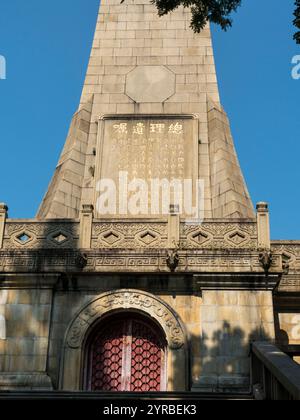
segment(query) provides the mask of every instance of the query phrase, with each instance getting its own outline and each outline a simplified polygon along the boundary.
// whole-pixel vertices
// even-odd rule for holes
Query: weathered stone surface
[[[53,390],[52,384],[49,376],[45,374],[38,372],[34,373],[30,373],[18,371],[19,372],[12,373],[0,372],[0,390],[3,391],[49,391]]]
[[[125,93],[137,103],[147,103],[164,102],[175,93],[175,74],[163,66],[139,66],[129,73],[126,78],[126,84]]]
[[[274,340],[275,336],[274,327],[274,313],[271,292],[257,291],[212,291],[204,290],[203,295],[203,301],[201,307],[201,353],[203,357],[201,361],[200,379],[194,383],[194,389],[212,390],[216,389],[224,391],[229,388],[233,388],[248,390],[250,383],[250,377],[249,358],[250,344],[252,340]]]
[[[296,298],[285,300],[281,292],[300,292],[300,242],[270,242],[266,205],[259,204],[256,219],[235,151],[227,117],[220,105],[209,26],[198,35],[189,29],[191,15],[183,7],[159,19],[153,5],[147,0],[120,3],[120,0],[102,0],[89,64],[79,109],[72,121],[67,141],[54,176],[35,220],[9,220],[6,205],[0,205],[0,388],[6,390],[79,390],[82,383],[86,344],[95,326],[103,319],[108,322],[110,314],[132,312],[151,319],[162,331],[167,345],[166,354],[167,390],[248,391],[250,383],[249,346],[253,339],[275,339],[291,353],[291,347],[299,345],[298,324],[299,303]],[[125,170],[134,178],[199,178],[204,181],[204,221],[191,223],[176,213],[177,203],[171,203],[172,215],[158,213],[154,216],[125,217],[122,211],[107,219],[95,212],[97,182],[105,177],[116,180],[119,170]],[[261,255],[262,250],[267,253],[267,265]],[[274,298],[272,293],[277,285],[279,294]]]
[[[79,109],[72,122],[67,142],[54,176],[38,214],[39,218],[78,218],[83,204],[92,204],[96,208],[97,195],[95,193],[97,182],[101,179],[103,163],[112,162],[111,153],[102,148],[102,128],[100,123],[98,130],[96,124],[100,117],[108,114],[121,115],[128,114],[127,121],[130,122],[130,115],[162,115],[177,114],[177,118],[184,114],[192,114],[197,122],[196,144],[192,148],[189,144],[190,134],[185,132],[185,152],[193,154],[191,166],[197,161],[195,171],[197,175],[205,184],[205,193],[203,215],[208,218],[232,218],[237,217],[254,218],[253,209],[234,149],[226,116],[220,105],[212,48],[210,30],[208,26],[199,34],[195,34],[190,28],[190,14],[188,10],[180,7],[171,15],[158,17],[155,7],[146,0],[136,4],[101,3],[94,41]],[[141,164],[151,167],[150,148],[147,138],[145,155],[143,145],[138,144],[132,157],[138,156]],[[173,179],[167,170],[164,178]],[[169,164],[159,162],[162,170]],[[113,154],[122,150],[118,146]],[[168,159],[172,158],[172,150],[168,154]],[[111,141],[110,137],[106,132],[105,136]]]
[[[74,218],[78,217],[80,208],[81,191],[83,186],[83,179],[85,172],[85,165],[87,152],[91,114],[91,103],[85,103],[75,115],[71,124],[67,140],[52,180],[38,212],[37,216],[39,219],[64,218]]]

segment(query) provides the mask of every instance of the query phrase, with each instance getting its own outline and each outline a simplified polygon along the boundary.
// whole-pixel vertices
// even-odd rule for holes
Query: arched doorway
[[[164,357],[167,362],[167,368],[165,372],[166,391],[189,391],[189,360],[188,337],[183,324],[178,314],[162,299],[154,295],[144,291],[132,289],[121,289],[102,293],[81,307],[70,323],[65,336],[64,344],[62,348],[62,359],[60,367],[59,389],[67,391],[88,390],[87,372],[88,364],[86,360],[88,352],[88,346],[98,327],[106,327],[112,314],[120,314],[121,318],[128,312],[139,314],[147,320],[154,323],[154,327],[158,333],[166,342],[167,347],[164,353]]]
[[[167,362],[167,343],[163,332],[155,322],[147,317],[134,312],[128,313],[123,312],[106,317],[93,329],[88,338],[86,348],[85,389],[92,391],[108,391],[155,392],[167,390],[166,370]]]

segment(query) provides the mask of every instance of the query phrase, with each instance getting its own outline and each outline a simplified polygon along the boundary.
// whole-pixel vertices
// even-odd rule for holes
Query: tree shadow
[[[213,330],[211,334],[203,333],[202,336],[193,334],[189,338],[189,343],[190,375],[188,379],[189,386],[186,390],[207,393],[240,394],[249,394],[252,392],[250,359],[251,343],[258,341],[272,341],[267,332],[261,327],[246,331],[240,327],[231,325],[230,321],[224,319],[221,328]],[[179,370],[175,370],[174,381],[173,385],[176,389],[176,378],[183,374]],[[199,357],[194,353],[199,352]]]

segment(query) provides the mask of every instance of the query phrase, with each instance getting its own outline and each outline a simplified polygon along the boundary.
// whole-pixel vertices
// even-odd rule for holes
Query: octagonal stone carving
[[[175,93],[175,74],[163,66],[138,66],[128,74],[126,80],[126,88],[125,93],[137,103],[156,103],[165,101]]]

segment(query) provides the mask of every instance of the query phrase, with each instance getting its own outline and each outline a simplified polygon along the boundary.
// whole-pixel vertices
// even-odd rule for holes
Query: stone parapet
[[[83,210],[81,220],[81,228],[87,218],[87,229],[80,229],[80,221],[76,219],[52,220],[41,221],[36,219],[29,220],[15,219],[17,220],[7,219],[3,236],[3,249],[29,250],[34,249],[104,249],[167,249],[174,246],[174,240],[178,248],[183,250],[200,249],[240,249],[257,250],[257,226],[255,220],[250,219],[238,220],[218,219],[205,221],[201,224],[180,223],[176,216],[163,219],[144,218],[140,219],[92,219],[92,207]],[[173,218],[177,219],[173,227]]]
[[[0,272],[7,273],[24,271],[29,272],[108,272],[112,270],[119,272],[151,272],[156,273],[169,272],[168,254],[172,249],[178,263],[175,272],[186,273],[264,273],[266,268],[262,263],[261,250],[258,246],[258,235],[256,221],[252,219],[236,220],[220,219],[204,221],[202,224],[196,225],[180,222],[175,215],[165,219],[111,219],[101,220],[93,219],[92,207],[84,207],[81,219],[40,221],[36,219],[30,220],[6,220],[3,238],[3,244],[0,254]],[[280,274],[289,263],[293,271],[298,267],[297,255],[300,244],[283,244],[274,242],[271,255],[269,272]],[[177,221],[173,227],[173,216]]]

